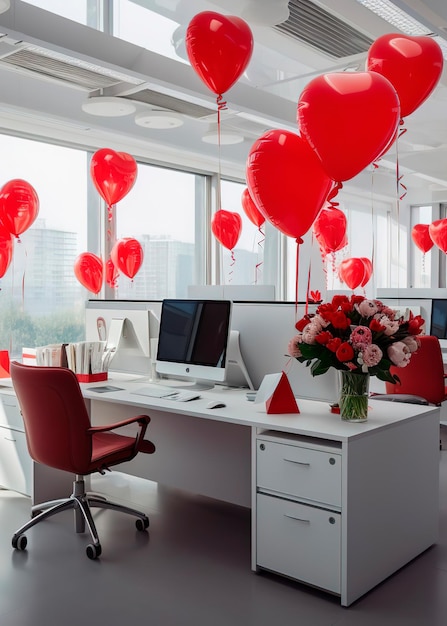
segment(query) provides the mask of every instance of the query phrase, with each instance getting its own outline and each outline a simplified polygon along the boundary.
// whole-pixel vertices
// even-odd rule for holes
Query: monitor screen
[[[224,382],[226,375],[227,349],[230,327],[232,302],[224,300],[194,300],[164,299],[162,305],[160,321],[156,369],[159,374],[164,374],[172,377],[192,379],[196,382],[195,388],[211,388],[215,382]]]
[[[432,302],[431,317],[430,330],[430,334],[435,336],[441,339],[447,339],[447,299],[433,299]]]

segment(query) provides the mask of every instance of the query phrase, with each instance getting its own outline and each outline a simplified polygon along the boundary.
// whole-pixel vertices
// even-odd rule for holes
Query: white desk
[[[105,383],[81,385],[90,410],[93,424],[108,423],[139,412],[148,413],[152,419],[146,435],[157,447],[154,455],[140,454],[126,466],[119,466],[126,472],[164,484],[252,508],[252,568],[270,570],[339,595],[342,605],[347,606],[437,541],[438,533],[439,461],[439,409],[406,404],[371,401],[368,423],[348,424],[330,412],[327,404],[299,400],[299,415],[266,415],[264,406],[247,402],[244,391],[218,389],[202,393],[202,399],[183,403],[131,394],[139,383],[109,380],[107,384],[123,387],[122,391],[98,395],[93,389]],[[46,492],[51,491],[52,480],[46,474],[43,481],[36,473],[33,490],[40,496],[44,481]],[[205,409],[209,400],[217,397],[226,403],[225,409]],[[46,497],[61,497],[60,482],[55,480],[55,493]]]
[[[244,391],[219,389],[203,392],[201,399],[184,403],[135,395],[130,391],[140,383],[118,383],[125,390],[106,394],[94,393],[92,385],[83,385],[84,396],[89,400],[93,423],[106,423],[139,411],[148,412],[152,419],[147,435],[157,446],[155,455],[140,454],[124,471],[168,485],[252,508],[252,568],[271,570],[340,595],[341,603],[347,606],[434,543],[438,536],[439,458],[439,409],[406,404],[371,401],[368,423],[348,424],[330,412],[327,404],[300,400],[300,415],[267,415],[264,405],[247,402]],[[223,399],[227,407],[220,409],[205,409],[211,398]]]

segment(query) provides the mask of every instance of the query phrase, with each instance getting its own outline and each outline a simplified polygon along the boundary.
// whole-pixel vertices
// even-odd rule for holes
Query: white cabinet
[[[258,437],[256,444],[256,473],[257,477],[256,518],[257,566],[282,574],[337,594],[341,594],[341,504],[342,458],[340,448],[335,443],[333,447],[294,438],[287,438],[273,434]]]
[[[258,429],[253,433],[252,566],[254,570],[264,569],[339,595],[342,605],[348,606],[437,541],[439,518],[439,409],[406,418],[392,419],[392,414],[413,410],[406,407],[387,407],[388,403],[371,401],[371,417],[365,425],[345,423],[330,414],[318,416],[302,412],[295,420],[301,432],[290,432],[290,422],[283,421],[284,430]]]
[[[32,495],[33,464],[28,452],[22,418],[16,397],[13,392],[4,391],[0,395],[0,487],[12,490],[28,495]]]

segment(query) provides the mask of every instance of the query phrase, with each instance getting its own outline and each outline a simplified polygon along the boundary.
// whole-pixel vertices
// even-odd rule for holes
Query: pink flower
[[[375,344],[371,344],[367,346],[363,349],[362,357],[363,363],[368,367],[372,367],[378,364],[381,360],[383,356],[382,350]]]
[[[417,351],[419,347],[419,343],[417,339],[413,336],[409,336],[402,339],[402,341],[409,349],[411,353]]]
[[[358,311],[361,316],[367,318],[371,317],[379,311],[378,307],[375,301],[369,300],[363,300],[363,301],[355,305],[356,310]]]
[[[350,339],[352,344],[355,349],[359,349],[364,346],[366,346],[372,343],[372,334],[369,328],[365,326],[356,326],[352,331]]]
[[[410,350],[404,342],[398,341],[388,347],[387,354],[392,363],[398,367],[405,367],[409,363],[411,356]]]
[[[384,315],[379,315],[381,316],[377,316],[380,323],[384,328],[383,332],[386,336],[390,336],[397,332],[399,329],[399,325],[398,321],[394,321],[389,319],[388,317]]]
[[[303,328],[302,337],[304,343],[312,345],[316,343],[315,338],[317,334],[321,331],[321,326],[318,324],[314,324],[311,322]]]
[[[287,352],[289,356],[294,357],[294,358],[301,357],[301,352],[299,346],[300,342],[301,344],[302,339],[300,335],[297,335],[291,339],[288,344]]]

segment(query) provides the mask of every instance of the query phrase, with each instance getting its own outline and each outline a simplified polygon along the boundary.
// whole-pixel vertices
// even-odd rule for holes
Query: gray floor
[[[443,428],[444,449],[440,454],[440,538],[437,544],[348,608],[340,607],[338,598],[285,579],[267,574],[254,574],[250,569],[250,515],[246,510],[137,481],[129,485],[120,474],[110,475],[105,483],[100,477],[95,483],[96,489],[111,490],[124,502],[140,503],[151,517],[150,533],[138,533],[132,520],[124,515],[102,510],[94,513],[103,548],[101,560],[91,561],[84,555],[88,536],[73,533],[72,512],[66,512],[43,523],[28,532],[28,549],[22,553],[11,549],[10,540],[15,528],[28,519],[30,508],[29,499],[12,492],[0,491],[0,626],[91,626],[101,624],[109,626],[142,624],[154,626],[283,626],[291,624],[306,626],[445,626],[447,622],[447,431]]]

